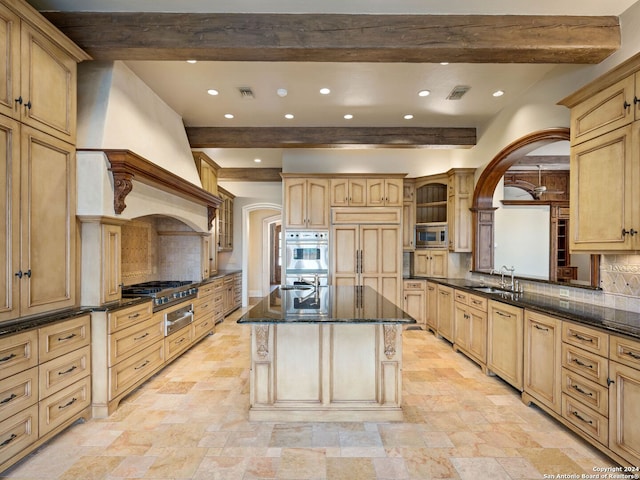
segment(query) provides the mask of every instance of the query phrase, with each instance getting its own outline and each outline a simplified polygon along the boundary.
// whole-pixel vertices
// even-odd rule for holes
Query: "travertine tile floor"
[[[235,323],[236,313],[217,326],[216,334],[203,340],[126,399],[111,417],[77,424],[2,474],[0,478],[37,480],[150,479],[328,479],[332,480],[393,479],[543,479],[545,475],[579,475],[593,473],[593,468],[616,465],[535,408],[522,405],[518,393],[497,378],[483,375],[479,368],[443,341],[424,331],[406,330],[404,340],[404,423],[252,423],[248,422],[249,328]]]

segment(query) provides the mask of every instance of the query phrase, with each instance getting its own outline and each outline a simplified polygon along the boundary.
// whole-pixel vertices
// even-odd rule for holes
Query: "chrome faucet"
[[[515,291],[515,284],[514,275],[515,267],[513,266],[510,268],[506,267],[506,265],[504,265],[500,268],[501,280],[500,284],[501,288],[507,288],[507,284],[504,279],[505,273],[510,273],[511,275],[511,281],[509,287],[511,291]]]

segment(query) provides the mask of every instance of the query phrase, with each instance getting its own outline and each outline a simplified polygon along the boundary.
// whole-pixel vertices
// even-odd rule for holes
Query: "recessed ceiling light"
[[[349,120],[353,118],[353,115],[351,114],[345,114],[344,116],[344,120],[345,119]]]
[[[498,90],[492,93],[494,94],[491,94],[495,97],[499,97],[503,95],[504,95],[505,92],[501,90]]]
[[[192,60],[187,60],[187,63],[193,64],[197,63],[197,60],[190,59]]]
[[[285,88],[278,88],[276,92],[278,96],[283,97],[287,96],[288,92]]]
[[[219,91],[215,89],[211,89],[207,90],[207,92],[209,95],[216,96],[219,94]]]
[[[330,94],[331,90],[330,89],[325,87],[320,89],[320,93],[323,95],[327,95]]]
[[[259,158],[255,158],[254,161],[256,163],[260,163],[262,160]]]
[[[411,114],[406,114],[402,117],[406,120],[410,120],[414,118],[415,117]]]
[[[234,117],[234,115],[229,113],[228,113],[223,116],[227,119],[233,119]]]
[[[293,119],[294,117],[294,115],[292,114],[285,114],[285,118],[288,119]]]
[[[431,94],[429,90],[422,90],[418,92],[418,95],[421,97],[425,97]]]
[[[445,66],[449,64],[449,62],[440,62],[440,65]]]

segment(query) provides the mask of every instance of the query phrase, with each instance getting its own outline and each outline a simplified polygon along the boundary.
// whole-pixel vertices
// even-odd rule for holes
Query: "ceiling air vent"
[[[254,95],[252,89],[249,87],[239,87],[238,89],[242,98],[254,98]]]
[[[462,85],[459,85],[454,87],[447,97],[447,100],[458,100],[460,99],[469,91],[471,87]]]

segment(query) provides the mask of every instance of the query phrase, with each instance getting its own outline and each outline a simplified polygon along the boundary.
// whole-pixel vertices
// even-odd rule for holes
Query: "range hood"
[[[77,137],[78,185],[78,215],[116,216],[125,220],[148,215],[166,215],[179,219],[197,231],[209,231],[217,198],[203,191],[181,117],[166,104],[123,63],[124,62],[86,62],[78,67],[78,128]]]

